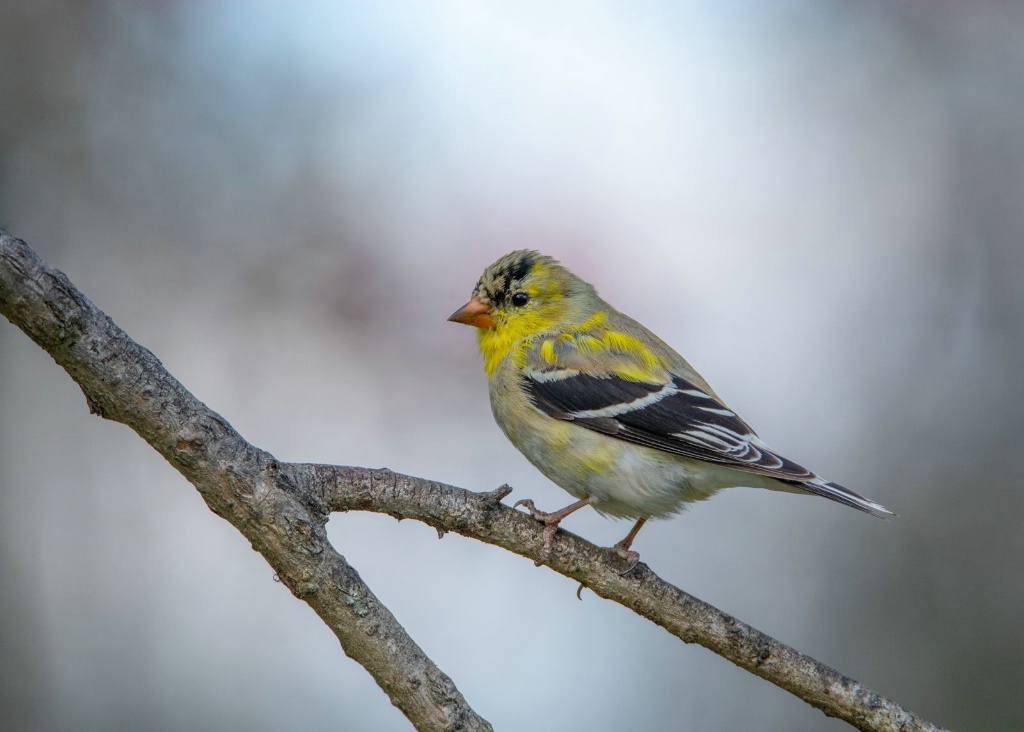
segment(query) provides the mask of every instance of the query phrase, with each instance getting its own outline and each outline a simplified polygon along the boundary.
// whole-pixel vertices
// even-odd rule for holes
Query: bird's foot
[[[639,562],[640,557],[639,553],[628,548],[628,545],[624,545],[620,542],[609,549],[615,556],[623,562],[624,568],[617,573],[621,576],[628,574],[634,570]]]
[[[553,552],[555,535],[558,529],[558,525],[564,516],[558,514],[562,512],[545,512],[537,509],[532,499],[521,499],[514,504],[513,508],[525,507],[533,518],[544,524],[542,549],[538,558],[535,562],[535,566],[541,566],[547,562]]]
[[[538,558],[535,562],[535,566],[541,566],[549,560],[553,552],[555,537],[560,521],[573,512],[589,504],[591,499],[587,497],[557,511],[548,513],[537,509],[532,499],[521,499],[514,504],[513,509],[523,505],[533,518],[544,524],[542,548]]]
[[[523,506],[527,509],[533,518],[542,522],[552,514],[538,510],[533,500],[531,499],[520,499],[513,504],[513,508],[517,508]]]
[[[646,516],[638,519],[634,526],[624,539],[614,545],[611,549],[625,564],[625,569],[618,574],[623,575],[630,573],[637,565],[639,561],[639,554],[630,548],[637,535],[648,519]]]

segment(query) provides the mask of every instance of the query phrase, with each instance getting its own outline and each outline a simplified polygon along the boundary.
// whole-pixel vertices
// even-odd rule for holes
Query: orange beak
[[[475,297],[468,302],[449,317],[448,320],[452,322],[456,322],[481,328],[490,327],[494,326],[495,322],[491,313],[490,307],[479,299]]]

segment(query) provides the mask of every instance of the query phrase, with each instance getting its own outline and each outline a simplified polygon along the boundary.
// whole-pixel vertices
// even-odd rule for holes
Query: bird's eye
[[[518,307],[524,306],[530,299],[528,294],[524,292],[518,292],[513,294],[511,298],[511,304]]]

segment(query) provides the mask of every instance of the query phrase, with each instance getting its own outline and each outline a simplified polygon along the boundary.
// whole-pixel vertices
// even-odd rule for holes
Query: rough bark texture
[[[322,502],[308,500],[312,494],[294,483],[294,470],[286,469],[272,455],[249,444],[225,420],[192,395],[168,373],[152,353],[135,343],[71,284],[64,274],[50,267],[22,242],[0,229],[0,311],[54,358],[79,384],[93,413],[130,426],[195,486],[213,511],[234,525],[266,560],[295,596],[309,604],[338,637],[345,652],[364,667],[418,730],[489,730],[493,727],[470,707],[452,681],[422,651],[356,572],[330,544],[324,527],[329,513]]]
[[[331,511],[365,510],[420,520],[442,531],[453,531],[537,560],[543,539],[539,523],[501,503],[508,489],[481,494],[384,470],[281,462],[247,442],[222,418],[188,392],[149,351],[136,344],[56,270],[48,266],[26,244],[0,229],[0,311],[54,358],[80,386],[93,413],[129,425],[197,488],[211,509],[242,532],[295,596],[309,604],[336,634],[346,653],[367,669],[418,730],[480,730],[492,727],[471,709],[451,680],[432,663],[327,540],[324,525]],[[918,731],[941,729],[849,678],[661,580],[643,563],[624,576],[613,554],[560,530],[550,568],[651,620],[685,642],[699,644],[784,689],[831,716],[838,717],[863,730]]]

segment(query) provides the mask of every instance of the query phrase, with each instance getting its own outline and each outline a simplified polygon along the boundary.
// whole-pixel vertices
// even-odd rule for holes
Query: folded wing
[[[635,380],[635,363],[628,366],[629,378],[617,375],[613,366],[606,373],[590,374],[558,364],[536,363],[524,371],[522,387],[537,408],[546,414],[619,439],[674,454],[777,479],[872,514],[891,513],[883,507],[837,484],[826,481],[804,467],[772,451],[743,420],[713,396],[684,377],[666,372],[647,381]]]

